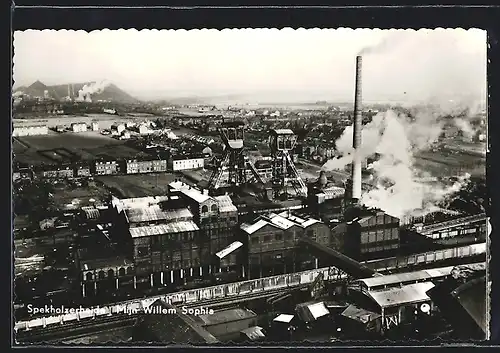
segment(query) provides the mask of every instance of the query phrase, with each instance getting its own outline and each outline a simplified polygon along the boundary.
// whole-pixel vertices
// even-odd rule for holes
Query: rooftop
[[[146,197],[131,198],[123,199],[119,199],[113,196],[112,202],[113,206],[117,207],[121,207],[121,209],[135,208],[148,206],[169,200],[169,196],[150,196]]]
[[[285,211],[279,214],[272,213],[267,216],[261,216],[253,223],[244,223],[239,227],[248,234],[252,234],[267,225],[270,225],[281,229],[286,230],[294,226],[298,226],[302,228],[306,228],[312,225],[320,222],[321,221],[312,218],[304,219],[292,214],[287,211]]]
[[[297,314],[303,321],[308,322],[314,321],[321,317],[329,314],[330,313],[323,302],[307,302],[309,303],[304,303],[297,305],[296,310]]]
[[[370,290],[376,287],[395,285],[399,285],[401,283],[425,280],[432,280],[436,278],[443,277],[450,275],[452,270],[455,266],[450,266],[448,267],[439,268],[433,269],[423,270],[414,272],[400,273],[389,275],[360,279],[355,282],[360,282],[365,284]]]
[[[362,323],[367,323],[381,317],[381,315],[361,308],[359,308],[354,305],[349,305],[342,313],[341,315],[348,318],[358,321]]]
[[[274,131],[276,134],[281,135],[292,135],[295,133],[290,129],[273,129],[275,130],[271,130]]]
[[[167,220],[171,221],[182,220],[187,220],[192,219],[193,216],[189,209],[185,208],[169,210],[165,210],[160,207],[161,206],[157,204],[138,208],[130,208],[125,210],[125,214],[129,223],[150,222],[150,221]]]
[[[294,317],[294,315],[288,314],[281,314],[272,320],[274,321],[286,323],[290,323],[291,321]]]
[[[174,181],[169,184],[169,186],[173,189],[178,191],[185,195],[187,197],[193,200],[198,203],[202,203],[213,198],[205,194],[201,191],[188,184],[184,183],[180,181]]]
[[[157,235],[169,234],[186,232],[195,231],[199,230],[198,226],[192,221],[178,221],[165,224],[137,227],[130,228],[130,233],[133,238],[143,237]]]
[[[400,288],[393,288],[382,291],[371,291],[367,294],[382,308],[396,306],[404,304],[412,304],[426,301],[430,301],[430,299],[426,292],[435,286],[432,282],[423,282],[419,283],[406,285]]]
[[[224,195],[220,196],[215,196],[216,201],[217,200],[219,207],[219,211],[223,213],[230,212],[236,212],[238,211],[237,207],[233,204],[231,197],[228,195]]]

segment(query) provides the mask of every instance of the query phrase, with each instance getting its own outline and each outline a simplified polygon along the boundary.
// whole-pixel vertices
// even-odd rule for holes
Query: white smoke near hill
[[[374,116],[371,122],[363,127],[362,136],[361,157],[364,159],[378,153],[381,157],[370,165],[374,178],[375,188],[363,194],[361,201],[366,206],[379,208],[396,217],[401,217],[416,210],[421,210],[426,213],[436,209],[439,202],[452,193],[459,190],[468,181],[469,175],[460,178],[453,186],[447,186],[426,182],[421,177],[429,176],[414,168],[414,156],[417,152],[428,149],[433,143],[437,141],[442,131],[444,123],[441,119],[439,114],[431,110],[421,110],[412,118],[390,110]],[[353,133],[352,126],[348,126],[336,143],[336,148],[342,157],[332,159],[323,165],[323,170],[342,169],[352,161],[353,150],[352,145]]]
[[[94,82],[90,84],[86,84],[80,89],[78,93],[78,97],[74,100],[82,102],[84,101],[87,102],[92,102],[92,100],[91,95],[101,93],[106,87],[110,85],[110,81],[104,80],[99,82]]]

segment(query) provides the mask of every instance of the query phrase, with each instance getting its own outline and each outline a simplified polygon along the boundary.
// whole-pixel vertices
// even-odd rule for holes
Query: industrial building
[[[235,246],[235,228],[238,222],[237,210],[227,195],[214,198],[184,183],[174,182],[170,184],[170,195],[161,197],[151,197],[131,199],[113,199],[112,205],[115,212],[116,242],[126,244],[130,255],[134,262],[137,283],[148,282],[147,286],[152,287],[174,284],[181,284],[196,278],[210,278],[211,274],[219,272],[242,271],[241,265],[242,261],[237,256],[239,246]]]
[[[334,185],[331,181],[329,181],[324,171],[321,171],[318,180],[308,185],[308,192],[307,203],[311,213],[322,219],[324,221],[328,223],[333,220],[337,220],[343,218],[343,212],[345,208],[346,199],[345,198],[345,188]]]
[[[302,237],[308,237],[326,246],[330,246],[330,230],[328,226],[315,219],[309,218],[305,219],[297,216],[285,211],[279,214],[272,213],[268,215],[259,217],[251,223],[245,223],[240,226],[242,234],[242,239],[248,250],[248,258],[249,278],[253,278],[271,275],[277,273],[283,273],[294,272],[311,268],[317,268],[318,264],[317,260],[307,254],[297,251],[298,247],[298,240]]]
[[[430,315],[434,309],[433,302],[427,293],[430,290],[435,286],[435,282],[440,282],[451,276],[454,266],[448,267],[405,273],[362,279],[351,282],[348,287],[349,291],[349,296],[358,305],[381,315],[382,324],[381,331],[390,330],[392,327],[397,326],[401,323],[410,321],[415,318],[415,311]]]
[[[336,244],[334,247],[340,250],[351,258],[367,260],[376,257],[382,253],[388,256],[395,253],[400,245],[400,238],[399,219],[379,210],[362,210],[362,214],[349,221],[344,221],[333,226],[332,231],[332,244]]]
[[[82,122],[80,123],[72,123],[71,126],[71,131],[74,132],[86,132],[87,130],[87,124]]]
[[[195,222],[199,225],[201,238],[200,248],[201,248],[200,254],[202,263],[214,265],[217,271],[235,271],[236,273],[244,275],[245,269],[240,265],[244,262],[238,257],[243,255],[239,248],[227,248],[237,240],[236,237],[238,226],[238,210],[234,204],[230,196],[226,195],[217,196],[213,197],[208,195],[208,190],[199,190],[189,185],[179,181],[175,181],[169,185],[172,194],[176,194],[182,197],[186,202],[193,214]],[[215,255],[215,254],[225,249],[223,258],[227,257],[224,261],[224,266],[221,267],[221,258]]]
[[[169,161],[169,169],[173,171],[189,170],[203,168],[204,166],[204,158],[193,158],[178,156],[173,156]]]
[[[415,228],[419,234],[433,240],[434,243],[442,245],[448,245],[464,243],[471,243],[479,241],[486,241],[486,236],[487,218],[485,214],[481,214],[479,215],[459,217],[451,220],[426,226],[420,225],[416,225]]]
[[[22,124],[14,124],[13,129],[12,135],[13,137],[24,136],[48,135],[48,129],[47,125],[41,124],[26,125]]]

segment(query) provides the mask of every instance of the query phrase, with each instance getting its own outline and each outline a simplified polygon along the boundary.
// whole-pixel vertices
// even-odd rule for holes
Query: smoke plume
[[[381,157],[370,165],[374,177],[372,182],[376,187],[362,195],[361,203],[369,207],[377,207],[394,216],[401,217],[416,211],[427,213],[437,208],[437,204],[447,196],[461,188],[468,180],[468,175],[461,178],[453,185],[447,186],[429,182],[424,179],[429,174],[417,170],[414,166],[414,157],[417,152],[428,149],[437,141],[443,129],[444,123],[442,119],[443,112],[436,112],[430,109],[420,109],[413,117],[391,110],[375,115],[371,122],[364,126],[362,132],[362,145],[359,151],[361,158],[365,159],[377,153]],[[353,150],[352,146],[353,132],[352,126],[348,126],[344,131],[342,135],[336,142],[336,148],[342,157],[329,160],[323,166],[324,170],[342,169],[353,160]]]
[[[455,124],[460,130],[466,138],[471,139],[475,136],[476,132],[476,131],[472,126],[466,119],[461,118],[457,118],[453,120]]]
[[[80,89],[78,93],[78,97],[74,100],[79,101],[92,102],[92,100],[91,95],[100,93],[111,83],[106,80],[105,80],[98,82],[94,82],[90,84],[86,84]]]

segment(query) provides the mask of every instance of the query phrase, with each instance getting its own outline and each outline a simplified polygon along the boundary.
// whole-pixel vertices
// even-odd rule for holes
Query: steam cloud
[[[74,100],[82,102],[84,101],[87,102],[92,102],[91,94],[97,94],[103,91],[106,87],[110,85],[110,81],[104,80],[100,82],[95,82],[90,84],[86,84],[80,89],[78,93],[78,97]]]
[[[362,56],[383,55],[378,62],[390,61],[394,52],[398,52],[411,60],[418,56],[422,66],[414,66],[431,79],[417,80],[412,88],[410,82],[404,82],[405,91],[428,92],[428,95],[412,103],[411,116],[392,110],[379,113],[362,129],[362,144],[358,152],[363,160],[377,153],[381,157],[369,166],[372,172],[374,188],[362,195],[361,202],[366,206],[379,208],[397,217],[424,215],[438,209],[437,205],[449,195],[461,189],[468,182],[470,175],[466,174],[462,176],[452,185],[444,185],[429,178],[430,174],[418,170],[414,164],[414,156],[420,151],[429,149],[438,139],[443,131],[450,125],[454,125],[460,129],[465,137],[471,137],[477,132],[467,119],[485,108],[486,66],[476,65],[481,58],[465,50],[458,61],[456,57],[457,49],[465,43],[452,31],[433,31],[432,35],[422,31],[412,32],[391,31],[377,44],[363,48],[358,54]],[[353,161],[353,126],[348,126],[335,144],[340,157],[327,161],[323,166],[324,170],[343,169]],[[436,46],[443,47],[443,57],[428,57],[425,49]],[[381,66],[377,66],[377,78],[394,75],[394,70],[388,63],[385,72]]]
[[[424,214],[437,209],[437,204],[450,194],[459,190],[468,182],[470,175],[467,174],[459,178],[451,187],[425,181],[426,174],[419,171],[414,167],[414,156],[417,152],[428,149],[437,141],[443,129],[445,121],[441,118],[442,114],[429,109],[422,109],[412,118],[404,114],[399,114],[392,110],[377,114],[370,123],[364,126],[362,132],[362,145],[359,151],[361,158],[365,159],[378,153],[381,157],[370,165],[374,178],[375,188],[363,194],[360,202],[369,207],[377,207],[394,216],[401,217],[417,211]],[[347,164],[352,163],[354,151],[352,147],[353,129],[351,125],[344,130],[342,135],[336,142],[336,147],[341,156],[327,161],[323,166],[323,170],[343,169]]]

